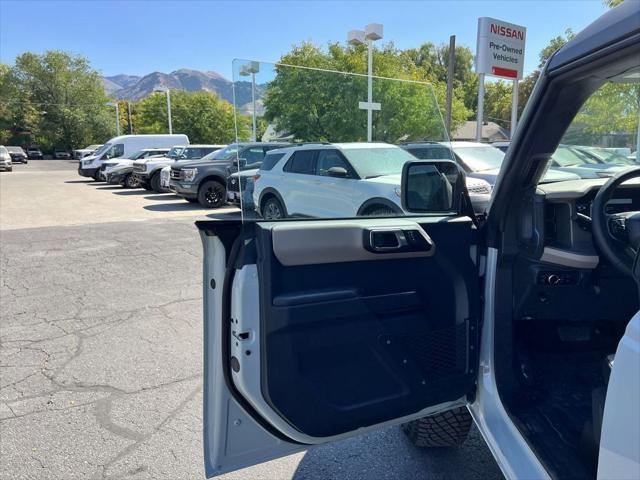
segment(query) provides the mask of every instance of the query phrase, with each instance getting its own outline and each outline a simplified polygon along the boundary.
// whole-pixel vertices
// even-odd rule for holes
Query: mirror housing
[[[463,197],[466,186],[466,180],[464,172],[457,163],[449,160],[423,160],[419,161],[408,161],[403,165],[401,184],[401,202],[403,210],[409,213],[462,213]]]
[[[246,166],[247,162],[247,159],[245,158],[237,158],[232,161],[232,165],[236,167],[242,168],[242,167]]]
[[[343,167],[332,167],[327,170],[328,176],[332,177],[341,178],[346,178],[348,175],[348,171]]]

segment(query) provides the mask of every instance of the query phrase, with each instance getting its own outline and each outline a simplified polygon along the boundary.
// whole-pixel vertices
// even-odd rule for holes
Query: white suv
[[[361,216],[381,216],[402,213],[400,194],[401,173],[404,164],[416,158],[400,147],[385,143],[334,143],[330,144],[309,144],[286,148],[272,152],[284,153],[274,164],[265,161],[255,177],[253,199],[256,211],[265,219],[278,219],[290,216],[329,218]],[[468,179],[468,186],[476,212],[484,209],[488,203],[492,187],[484,180]]]

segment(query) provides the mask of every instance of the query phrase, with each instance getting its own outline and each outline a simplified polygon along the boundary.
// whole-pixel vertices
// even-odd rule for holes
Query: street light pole
[[[371,107],[373,99],[372,85],[373,65],[373,59],[372,55],[373,51],[373,40],[367,38],[368,60],[368,102]],[[367,141],[370,142],[372,141],[372,115],[373,109],[368,107],[367,112]]]
[[[128,122],[129,126],[129,134],[132,135],[133,133],[132,119],[131,110],[131,106],[129,101],[127,101]]]
[[[251,76],[252,82],[252,86],[251,90],[252,96],[252,134],[251,141],[256,141],[257,135],[257,123],[256,116],[257,118],[256,105],[255,91],[256,83],[255,76],[259,71],[259,62],[251,61],[246,64],[241,66],[239,73],[242,76]]]
[[[154,89],[154,92],[161,92],[166,94],[168,122],[169,134],[172,134],[172,122],[171,109],[170,90],[167,88],[163,87],[159,87]]]
[[[111,106],[115,107],[116,121],[116,136],[120,136],[120,126],[119,111],[119,107],[118,102],[108,102],[104,105],[109,106]]]
[[[169,133],[171,136],[172,132],[172,123],[171,106],[170,91],[168,88],[166,91],[167,105],[168,119],[168,123]]]
[[[348,43],[355,46],[367,43],[368,65],[367,71],[368,89],[367,102],[359,102],[359,108],[367,110],[367,141],[372,142],[372,116],[373,110],[381,110],[381,104],[373,101],[373,88],[372,84],[373,70],[373,42],[383,38],[383,24],[372,23],[367,25],[364,31],[358,30],[353,30],[348,33]]]

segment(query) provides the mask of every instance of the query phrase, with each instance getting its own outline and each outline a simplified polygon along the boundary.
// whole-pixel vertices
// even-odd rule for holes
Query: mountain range
[[[233,82],[214,71],[202,71],[190,69],[179,69],[170,73],[154,72],[141,77],[133,75],[122,74],[103,77],[103,83],[107,94],[119,99],[132,101],[139,100],[149,95],[159,88],[168,88],[174,90],[182,90],[190,92],[203,91],[213,92],[226,101],[233,103]],[[251,101],[251,82],[236,82],[237,105],[244,106]],[[264,87],[256,84],[256,96],[260,95]]]

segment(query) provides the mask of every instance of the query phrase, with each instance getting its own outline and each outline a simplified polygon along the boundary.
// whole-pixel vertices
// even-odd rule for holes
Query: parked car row
[[[19,163],[23,164],[27,164],[30,157],[28,155],[21,147],[17,146],[0,146],[0,170],[9,172],[13,171],[13,165]]]
[[[395,145],[384,143],[322,143],[244,142],[229,145],[209,144],[190,144],[186,135],[127,135],[112,139],[92,154],[80,160],[78,171],[80,175],[129,188],[143,188],[157,193],[172,192],[191,203],[198,203],[205,208],[219,208],[228,203],[241,207],[245,213],[273,220],[289,217],[320,217],[381,216],[402,213],[400,184],[403,165],[409,160],[453,160],[465,171],[467,187],[473,208],[479,215],[486,211],[505,155],[504,151],[490,144],[471,142],[412,142]],[[560,145],[554,153],[542,183],[612,176],[636,164],[626,157],[605,149]],[[499,146],[506,150],[508,141]]]

